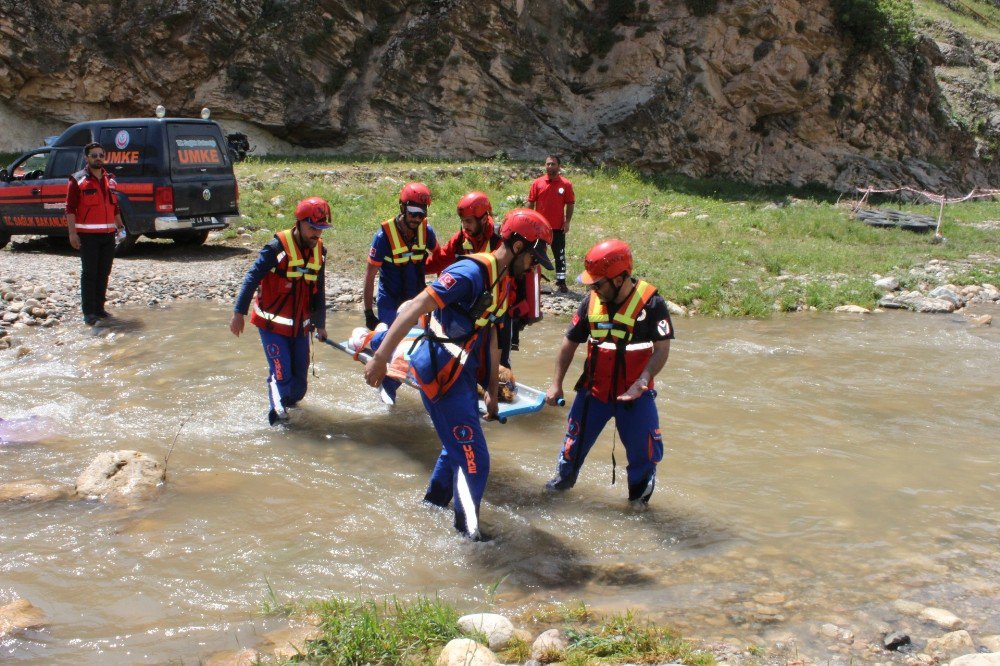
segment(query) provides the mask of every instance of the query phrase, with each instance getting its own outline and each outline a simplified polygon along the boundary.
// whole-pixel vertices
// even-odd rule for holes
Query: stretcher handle
[[[371,359],[371,355],[364,352],[355,352],[344,345],[327,338],[323,342],[333,347],[349,354],[356,355],[358,358],[366,363]],[[502,416],[498,416],[497,421],[502,424],[507,424],[507,417]],[[485,412],[481,412],[481,416],[485,417]]]
[[[358,358],[366,363],[372,359],[371,355],[362,351],[356,352],[344,345],[334,341],[327,337],[323,342],[346,353],[353,355],[357,355]]]

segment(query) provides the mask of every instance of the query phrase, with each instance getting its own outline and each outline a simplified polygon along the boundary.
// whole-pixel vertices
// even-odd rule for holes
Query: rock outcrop
[[[157,460],[147,454],[136,451],[124,450],[99,454],[79,476],[76,482],[76,491],[81,497],[98,499],[109,502],[121,502],[145,498],[152,494],[165,477],[165,470]]]
[[[962,56],[928,38],[891,53],[879,48],[861,51],[837,23],[829,0],[644,1],[531,3],[518,0],[483,3],[334,0],[169,1],[153,5],[135,0],[87,3],[40,0],[0,5],[0,106],[40,122],[148,114],[160,102],[173,114],[191,116],[207,105],[224,126],[256,127],[269,142],[276,137],[292,145],[341,153],[466,158],[500,154],[536,160],[550,150],[584,163],[630,163],[640,168],[772,183],[823,183],[847,190],[856,185],[908,185],[954,191],[995,182],[1000,160],[981,160],[973,134],[950,119],[933,67]]]

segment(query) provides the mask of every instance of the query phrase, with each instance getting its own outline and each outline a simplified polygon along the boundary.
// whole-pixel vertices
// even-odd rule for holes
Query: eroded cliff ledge
[[[582,163],[631,163],[642,168],[770,183],[823,183],[847,190],[860,183],[905,184],[955,191],[997,182],[996,162],[979,158],[974,138],[949,118],[933,69],[943,59],[935,42],[922,37],[912,49],[858,51],[835,23],[829,0],[721,0],[695,17],[696,2],[613,0],[501,0],[497,2],[354,0],[188,0],[67,3],[50,0],[15,3],[0,0],[0,105],[35,119],[72,123],[83,119],[147,114],[160,102],[174,115],[195,115],[206,105],[220,122],[244,121],[291,144],[346,154],[385,153],[462,159],[504,153],[515,158],[535,159],[553,150]]]

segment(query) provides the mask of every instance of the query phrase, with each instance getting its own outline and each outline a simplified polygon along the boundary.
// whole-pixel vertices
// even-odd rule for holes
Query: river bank
[[[244,232],[228,239],[216,234],[205,246],[192,248],[165,242],[140,241],[132,256],[116,259],[109,285],[108,303],[109,309],[133,305],[157,306],[183,300],[203,300],[233,303],[245,273],[267,234]],[[0,252],[0,350],[15,346],[19,331],[35,326],[48,327],[70,323],[82,323],[79,311],[79,258],[64,244],[39,238],[14,244]],[[968,306],[1000,304],[1000,290],[990,282],[951,284],[951,279],[972,274],[996,275],[1000,259],[987,253],[953,261],[931,259],[922,265],[899,271],[899,275],[869,275],[870,287],[880,292],[879,307],[873,310],[853,303],[837,304],[835,310],[864,313],[886,309],[906,309],[927,313],[964,313],[977,324],[990,324],[990,317]],[[333,312],[354,312],[361,309],[363,263],[354,257],[338,257],[334,235],[326,287],[328,309]],[[567,295],[543,294],[543,310],[550,315],[571,315],[585,290],[576,284]],[[671,300],[669,304],[674,317],[698,314],[698,307],[686,307]],[[844,275],[830,275],[827,279],[832,286],[848,277]],[[793,282],[800,278],[789,277],[778,282]],[[816,306],[802,305],[798,308],[816,310]]]
[[[169,476],[154,498],[128,512],[84,499],[3,503],[0,607],[20,596],[48,616],[47,625],[0,638],[0,659],[36,663],[188,662],[244,646],[266,651],[260,638],[288,621],[258,611],[271,586],[280,600],[348,598],[384,599],[439,595],[467,613],[492,609],[537,636],[547,625],[520,618],[554,603],[580,601],[604,618],[626,610],[701,643],[725,663],[930,664],[982,648],[1000,631],[996,614],[995,517],[997,329],[971,326],[958,315],[800,313],[763,320],[692,317],[677,321],[680,337],[659,382],[666,453],[651,511],[628,513],[621,483],[610,486],[612,432],[596,446],[575,492],[555,498],[543,491],[565,430],[566,410],[553,409],[488,430],[494,467],[483,515],[497,542],[470,545],[452,535],[451,514],[420,506],[427,473],[441,447],[415,394],[391,413],[360,380],[358,364],[336,351],[317,351],[317,376],[292,428],[269,428],[259,343],[252,335],[235,340],[225,327],[230,303],[178,298],[165,307],[121,306],[121,327],[96,334],[77,320],[26,335],[17,353],[0,354],[0,401],[10,418],[49,414],[56,436],[37,443],[0,448],[4,480],[42,478],[66,485],[105,451],[135,447],[162,461],[171,450]],[[543,386],[564,325],[553,316],[537,325],[517,358],[523,382]],[[881,641],[896,631],[911,636],[910,652],[886,650]],[[339,335],[352,323],[333,318]]]

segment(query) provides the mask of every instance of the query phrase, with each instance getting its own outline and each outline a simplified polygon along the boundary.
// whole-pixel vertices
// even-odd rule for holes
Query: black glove
[[[365,319],[366,327],[370,330],[374,330],[380,322],[376,316],[373,309],[365,309]]]

